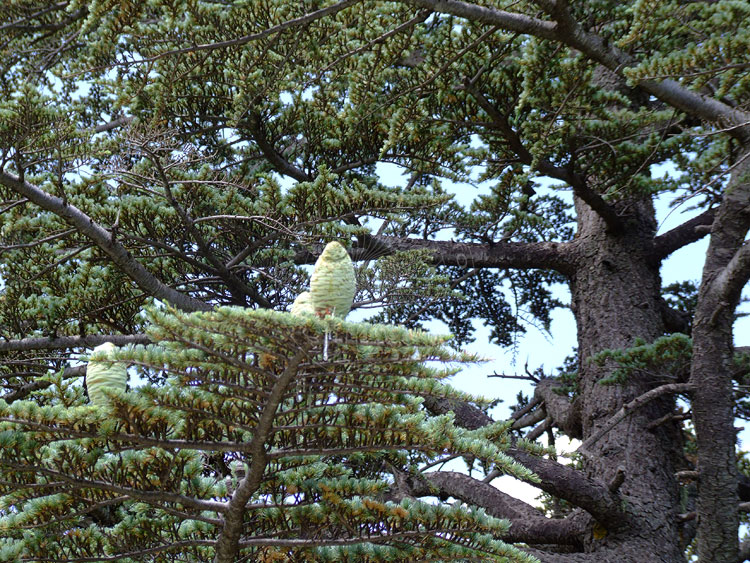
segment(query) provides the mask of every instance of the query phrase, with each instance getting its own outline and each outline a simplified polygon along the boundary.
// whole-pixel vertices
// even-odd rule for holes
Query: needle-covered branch
[[[251,462],[247,474],[238,487],[227,504],[227,509],[224,514],[223,528],[217,540],[214,563],[231,563],[236,560],[243,528],[245,506],[260,486],[269,461],[266,454],[266,443],[273,428],[273,423],[282,400],[292,379],[298,375],[298,368],[310,351],[303,347],[290,359],[284,370],[278,377],[270,391],[257,424],[250,447]]]
[[[6,171],[0,169],[0,184],[12,189],[46,211],[50,211],[78,229],[80,233],[94,242],[112,261],[121,270],[137,284],[146,293],[187,311],[209,310],[210,305],[180,292],[166,285],[159,280],[132,256],[129,251],[116,240],[112,233],[97,223],[89,216],[77,207]]]
[[[634,58],[617,48],[613,43],[594,33],[584,30],[580,23],[575,21],[564,4],[559,4],[553,13],[558,21],[547,21],[520,14],[477,5],[457,0],[400,0],[404,3],[458,16],[473,21],[497,26],[505,30],[556,41],[575,49],[619,75],[623,75],[623,70],[633,65]],[[674,80],[640,80],[637,85],[650,94],[688,114],[727,128],[728,133],[744,142],[750,141],[750,113],[735,108],[714,98],[689,90]]]

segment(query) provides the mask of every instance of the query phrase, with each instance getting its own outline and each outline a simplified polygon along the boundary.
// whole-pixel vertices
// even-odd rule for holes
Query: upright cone
[[[310,289],[312,304],[315,314],[322,317],[332,314],[341,318],[345,318],[352,306],[356,285],[354,269],[352,262],[345,248],[338,242],[334,241],[328,244],[316,262],[311,278]]]
[[[118,390],[125,391],[127,384],[127,367],[123,362],[100,361],[89,361],[86,372],[86,383],[90,402],[95,405],[101,406],[105,406],[109,404],[109,400],[105,393],[105,390]],[[110,353],[117,348],[111,343],[105,343],[94,348],[94,352]]]

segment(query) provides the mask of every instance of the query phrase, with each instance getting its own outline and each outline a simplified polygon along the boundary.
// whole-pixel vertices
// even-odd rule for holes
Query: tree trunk
[[[637,338],[650,342],[665,333],[660,311],[660,278],[658,266],[647,258],[655,230],[654,210],[650,202],[629,202],[628,206],[618,205],[618,209],[627,226],[619,233],[609,233],[603,220],[581,201],[577,201],[579,258],[575,274],[571,280],[572,304],[578,327],[579,357],[579,388],[582,401],[582,423],[584,440],[597,431],[626,402],[661,384],[671,382],[652,373],[635,373],[622,384],[604,385],[598,382],[612,373],[614,365],[599,366],[591,361],[593,355],[606,349],[619,349],[633,346]],[[671,412],[674,407],[674,398],[666,397],[655,400],[632,414],[591,445],[584,461],[584,470],[592,477],[611,482],[619,472],[624,474],[624,480],[618,490],[629,518],[615,529],[605,529],[597,523],[592,526],[585,549],[602,555],[601,562],[648,561],[675,562],[684,560],[678,527],[679,491],[675,475],[675,463],[681,453],[681,436],[676,426],[669,422],[650,429],[648,424]]]
[[[738,559],[738,475],[735,450],[734,405],[732,378],[732,329],[734,322],[734,312],[747,279],[742,273],[733,274],[727,268],[738,250],[742,247],[750,222],[750,152],[745,151],[733,174],[712,227],[710,242],[706,258],[693,327],[693,357],[691,367],[691,381],[695,386],[693,397],[693,420],[697,435],[699,477],[697,506],[698,524],[697,550],[700,562],[723,563],[735,563]]]

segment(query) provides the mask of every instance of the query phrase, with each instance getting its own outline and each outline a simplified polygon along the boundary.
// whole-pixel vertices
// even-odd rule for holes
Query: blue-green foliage
[[[603,384],[614,384],[621,383],[634,374],[641,373],[649,374],[653,378],[667,382],[686,379],[688,374],[692,352],[692,340],[686,335],[677,333],[659,338],[650,343],[638,339],[633,347],[622,350],[605,350],[593,356],[591,360],[599,365],[604,365],[609,361],[615,362],[619,366],[611,372],[610,376],[599,381]]]
[[[480,557],[486,560],[530,562],[534,559],[498,540],[509,524],[467,507],[432,505],[417,501],[387,502],[391,482],[385,468],[394,466],[407,473],[441,455],[463,455],[500,468],[508,474],[533,482],[536,477],[502,452],[510,443],[505,423],[466,432],[455,427],[451,416],[428,417],[421,406],[423,396],[473,400],[440,381],[454,372],[429,365],[476,359],[471,356],[452,353],[443,348],[444,338],[396,327],[225,306],[206,314],[151,310],[149,334],[155,345],[122,348],[115,357],[145,372],[161,372],[167,383],[110,394],[110,406],[87,406],[58,386],[47,389],[49,407],[28,400],[0,405],[0,469],[9,476],[0,486],[1,560],[11,561],[15,556],[75,558],[103,555],[126,557],[130,551],[150,549],[159,562],[174,553],[204,561],[212,558],[214,543],[222,530],[220,514],[231,495],[225,480],[226,468],[239,462],[253,475],[251,500],[245,514],[240,554],[255,561],[275,557],[317,561],[447,560]],[[278,538],[278,546],[265,545],[266,537]],[[327,337],[327,356],[322,350]]]

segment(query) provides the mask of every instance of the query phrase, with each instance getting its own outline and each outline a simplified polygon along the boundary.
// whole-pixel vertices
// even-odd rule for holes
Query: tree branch
[[[614,209],[600,195],[590,188],[584,178],[570,170],[556,166],[546,160],[541,160],[537,165],[538,171],[546,176],[564,181],[573,188],[574,193],[590,206],[605,222],[611,231],[621,231],[624,227],[623,222]],[[485,111],[505,137],[511,148],[523,164],[532,164],[533,156],[526,148],[518,135],[509,124],[507,118],[490,103],[483,94],[478,91],[471,85],[467,84],[466,89],[477,101],[481,108]]]
[[[577,246],[573,243],[541,242],[526,243],[522,242],[510,242],[495,244],[431,240],[421,239],[381,236],[373,238],[380,256],[398,251],[427,250],[432,251],[432,260],[435,265],[457,266],[469,268],[529,268],[552,269],[567,275],[574,272]],[[354,259],[372,259],[372,253],[366,248],[352,254]]]
[[[422,474],[426,483],[419,483],[423,487],[412,490],[414,496],[429,496],[435,494],[432,488],[436,488],[442,493],[472,505],[483,507],[491,516],[509,519],[512,523],[509,534],[503,537],[504,542],[521,542],[531,544],[557,544],[581,547],[585,523],[580,519],[548,519],[536,508],[499,490],[495,487],[462,473],[446,471],[440,471]]]
[[[507,30],[539,37],[556,40],[557,38],[556,23],[531,17],[524,15],[490,8],[455,0],[401,0],[402,3],[413,5],[439,12],[448,13],[474,21],[497,26]]]
[[[123,346],[129,344],[147,344],[152,342],[146,334],[134,334],[132,335],[95,335],[77,336],[57,337],[59,338],[45,337],[27,338],[15,340],[0,341],[0,352],[38,350],[47,350],[81,348],[92,348],[109,341],[117,346]]]
[[[661,317],[667,331],[671,333],[679,332],[690,335],[692,331],[692,316],[688,313],[672,308],[667,301],[662,298],[659,304]]]
[[[226,503],[209,500],[203,500],[167,491],[146,491],[141,489],[114,485],[106,482],[73,477],[60,471],[48,469],[37,465],[27,465],[4,460],[0,463],[19,472],[28,472],[41,474],[81,488],[88,488],[107,491],[119,494],[151,504],[163,502],[174,503],[201,511],[222,512],[226,509]]]
[[[300,182],[308,182],[314,180],[302,170],[293,165],[280,153],[276,149],[271,141],[267,138],[263,129],[261,118],[259,115],[252,115],[247,122],[241,122],[247,124],[253,139],[256,143],[264,156],[276,169],[281,174],[286,175]]]
[[[743,289],[750,278],[750,242],[746,240],[736,252],[728,264],[718,275],[716,282],[719,286],[719,290],[722,297],[725,301],[732,302],[738,300]]]
[[[51,558],[37,558],[33,559],[34,563],[90,563],[112,561],[121,561],[129,559],[143,559],[145,556],[157,554],[164,552],[179,551],[189,547],[202,546],[213,546],[216,542],[208,540],[184,540],[182,541],[171,541],[166,544],[150,548],[139,549],[135,551],[123,552],[115,554],[110,556],[101,554],[90,557],[62,558],[59,554]]]
[[[34,380],[19,387],[1,396],[0,399],[9,404],[17,400],[23,399],[31,393],[37,390],[43,389],[51,385],[52,381],[42,380]],[[86,372],[86,365],[79,365],[65,368],[63,374],[63,379],[70,379],[84,376]]]
[[[228,503],[224,516],[224,523],[223,528],[217,540],[214,563],[230,563],[235,562],[242,533],[245,511],[245,507],[251,496],[261,484],[268,461],[266,449],[266,441],[273,428],[273,422],[278,408],[290,383],[298,372],[298,367],[309,351],[305,348],[301,348],[290,358],[286,367],[273,384],[256,426],[250,449],[250,466],[245,477],[240,483]]]
[[[500,27],[505,30],[534,36],[559,42],[577,50],[622,77],[624,69],[636,63],[631,56],[615,47],[613,41],[605,41],[602,37],[584,30],[572,17],[563,4],[555,3],[552,11],[557,20],[553,22],[505,11],[479,6],[456,0],[399,0],[403,3],[455,15],[470,20]],[[750,140],[750,114],[732,107],[717,100],[690,90],[673,80],[641,80],[637,84],[640,88],[679,110],[709,122],[719,124],[728,129],[727,133],[746,143]]]
[[[697,216],[663,234],[656,237],[653,242],[653,249],[650,257],[654,262],[659,262],[677,250],[687,245],[697,241],[706,236],[710,231],[710,227],[714,220],[716,212],[716,208],[711,208]]]
[[[539,457],[517,448],[510,448],[505,453],[532,471],[540,478],[541,482],[531,484],[555,496],[562,498],[587,511],[608,529],[612,530],[627,525],[626,517],[622,511],[619,497],[610,491],[605,483],[590,479],[571,467],[560,464],[554,461]],[[470,429],[480,428],[493,422],[492,418],[480,409],[470,404],[454,400],[426,397],[424,404],[428,411],[436,415],[452,412],[458,425]]]
[[[216,274],[225,281],[239,304],[245,305],[244,297],[248,296],[256,303],[265,308],[272,308],[271,303],[254,289],[246,284],[225,267],[223,263],[216,257],[215,253],[196,226],[193,218],[174,197],[171,188],[171,182],[162,164],[158,155],[144,143],[139,145],[140,149],[148,155],[157,172],[164,189],[165,197],[180,218],[182,222],[195,241],[202,256],[214,267]]]
[[[567,435],[571,438],[582,438],[582,427],[580,407],[580,401],[571,401],[566,396],[558,394],[556,390],[559,386],[559,382],[554,379],[543,379],[535,386],[534,397],[543,402],[543,409],[553,420],[555,425]]]
[[[0,170],[0,183],[22,195],[38,206],[59,216],[95,243],[104,253],[108,255],[117,267],[127,275],[144,291],[148,294],[168,302],[185,311],[204,311],[213,308],[209,304],[184,294],[170,287],[159,280],[132,256],[126,248],[116,241],[111,233],[78,208],[57,197],[47,193],[42,189],[3,170]]]
[[[618,495],[610,491],[606,483],[587,477],[579,471],[570,467],[548,459],[539,457],[519,448],[511,448],[504,452],[516,461],[532,471],[540,478],[541,483],[529,483],[548,493],[566,500],[588,512],[608,530],[616,530],[628,526],[627,515],[622,511],[621,500]]]
[[[293,27],[298,27],[337,13],[361,1],[362,0],[343,0],[338,3],[283,22],[257,33],[247,35],[237,38],[220,42],[205,44],[201,44],[163,52],[155,56],[121,63],[127,66],[155,61],[170,56],[203,51],[211,51],[230,47],[241,46],[250,42],[259,40],[271,35]]]
[[[127,125],[132,122],[134,118],[131,116],[122,116],[106,123],[101,124],[95,127],[94,130],[95,133],[99,133],[108,131]]]
[[[600,428],[586,439],[576,451],[586,454],[588,449],[600,439],[620,422],[635,411],[655,399],[667,394],[684,393],[694,389],[694,385],[690,383],[673,383],[654,388],[636,398],[624,405]]]

